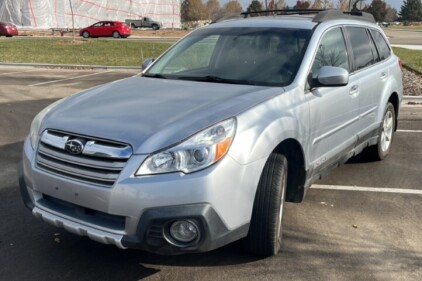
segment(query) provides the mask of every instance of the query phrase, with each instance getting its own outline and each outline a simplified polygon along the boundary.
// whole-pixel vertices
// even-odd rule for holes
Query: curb
[[[46,68],[52,68],[73,69],[85,69],[90,70],[94,69],[111,70],[137,70],[141,71],[141,66],[137,67],[133,66],[134,67],[126,66],[115,66],[93,65],[80,65],[58,64],[47,64],[25,63],[0,63],[0,66],[19,67],[25,67]]]
[[[405,103],[411,103],[422,104],[422,96],[403,96],[403,98],[402,102]]]

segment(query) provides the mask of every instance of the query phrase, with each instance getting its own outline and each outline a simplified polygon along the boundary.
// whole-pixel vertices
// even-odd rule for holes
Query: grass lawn
[[[393,48],[395,54],[401,59],[403,63],[406,67],[416,71],[417,72],[421,74],[422,74],[422,50],[412,50],[401,48]]]
[[[139,42],[121,39],[115,40],[89,39],[90,40],[78,39],[72,44],[72,39],[44,39],[38,38],[22,39],[8,38],[0,41],[0,62],[11,63],[38,63],[61,64],[96,65],[119,66],[140,66],[145,58],[156,58],[168,48],[172,44],[162,43],[153,43]]]
[[[422,25],[407,26],[401,25],[390,25],[390,26],[386,28],[388,29],[389,28],[394,29],[398,29],[412,31],[422,31]]]

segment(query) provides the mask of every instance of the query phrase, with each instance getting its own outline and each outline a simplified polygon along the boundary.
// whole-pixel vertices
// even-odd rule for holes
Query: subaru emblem
[[[81,140],[77,139],[71,139],[67,141],[65,145],[65,150],[70,153],[73,154],[81,154],[84,148],[84,144]]]

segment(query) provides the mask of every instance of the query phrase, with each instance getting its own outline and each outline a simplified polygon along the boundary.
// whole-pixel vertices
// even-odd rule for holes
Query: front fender
[[[231,148],[229,154],[234,160],[241,164],[248,164],[268,157],[273,150],[283,141],[289,139],[294,139],[304,148],[306,145],[306,137],[308,134],[307,128],[309,127],[309,109],[306,100],[300,100],[292,103],[292,97],[288,94],[270,100],[243,113],[237,117],[238,125],[236,135]]]

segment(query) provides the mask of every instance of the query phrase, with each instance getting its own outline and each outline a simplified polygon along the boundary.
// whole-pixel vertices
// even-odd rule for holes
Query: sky
[[[385,0],[386,3],[397,10],[399,13],[401,5],[403,4],[403,0]],[[252,0],[238,0],[242,5],[245,10],[248,7]],[[290,6],[294,6],[296,2],[296,0],[285,0],[286,3]],[[220,2],[222,5],[229,1],[230,0],[220,0]],[[368,5],[373,1],[371,0],[365,0],[365,3]],[[266,2],[264,1],[266,0],[261,0],[262,3]],[[336,3],[338,1],[336,0],[332,0]],[[312,0],[311,0],[312,2],[314,1]]]

